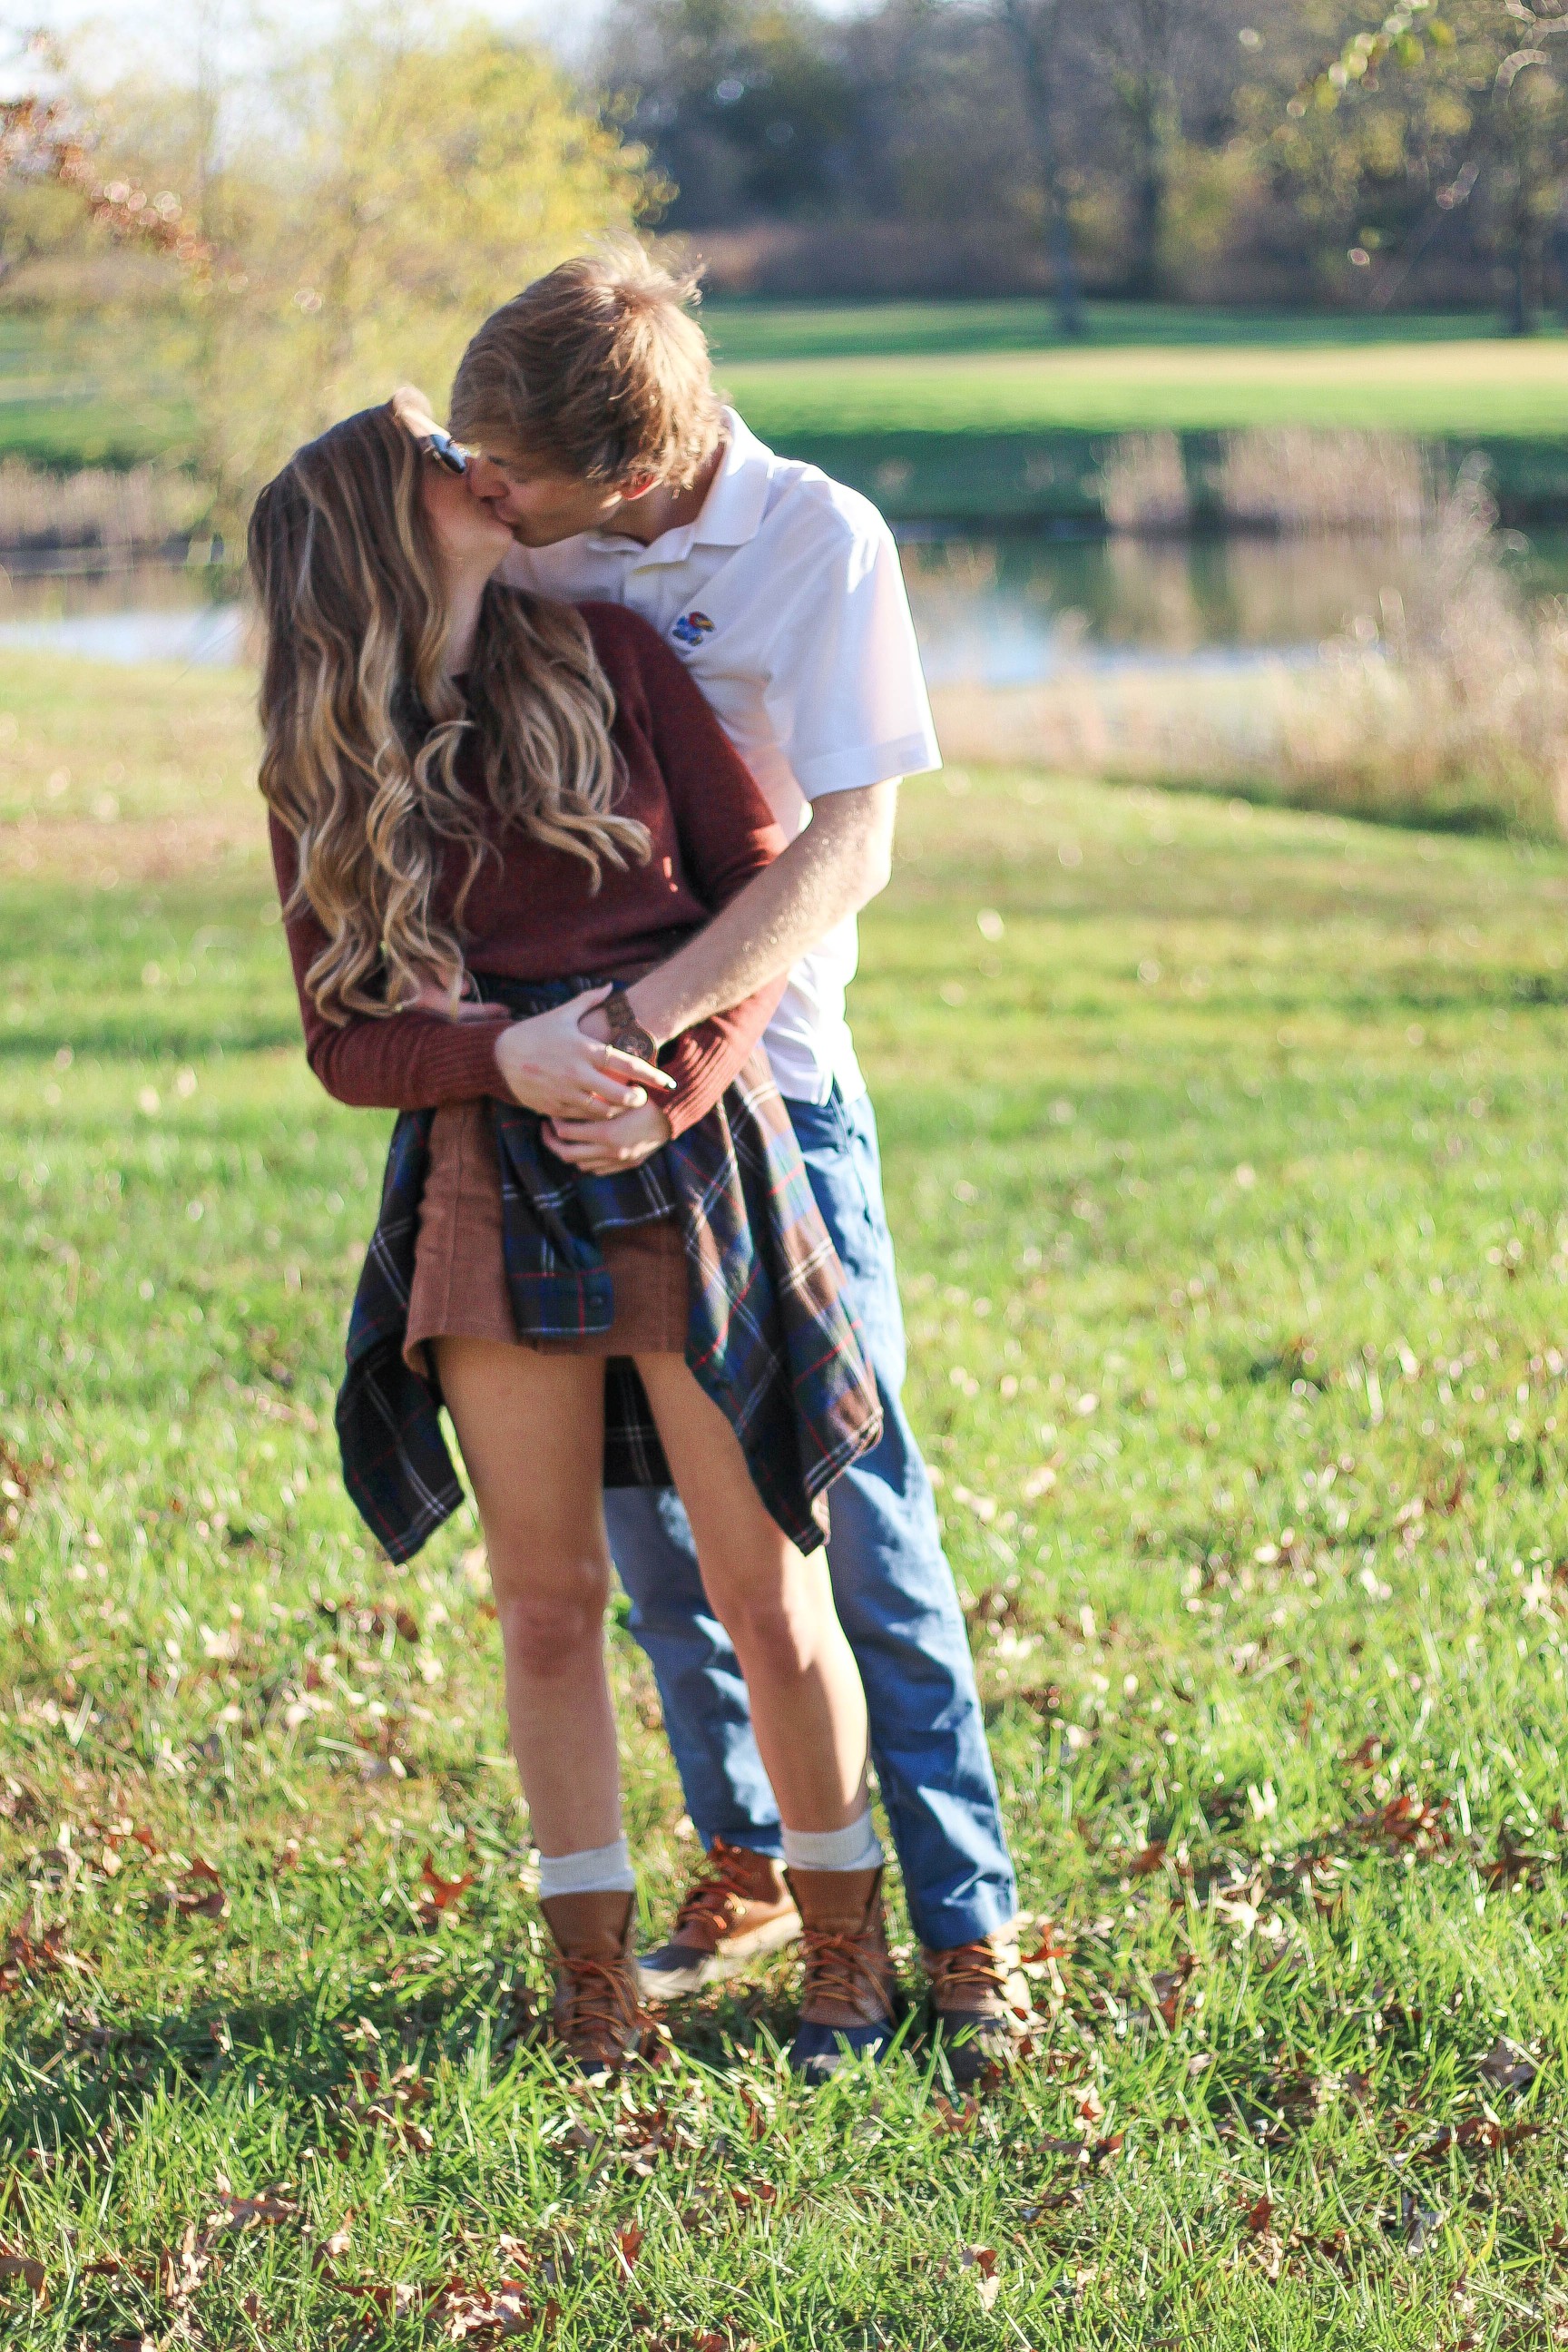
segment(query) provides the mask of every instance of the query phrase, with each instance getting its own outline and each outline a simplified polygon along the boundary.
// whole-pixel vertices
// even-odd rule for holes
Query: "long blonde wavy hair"
[[[485,594],[466,698],[443,670],[448,614],[437,545],[420,498],[421,451],[390,404],[353,415],[300,449],[256,500],[247,553],[267,633],[259,705],[264,739],[260,791],[298,845],[298,882],[288,912],[309,906],[329,936],[306,981],[321,1013],[340,1025],[354,1013],[394,1013],[434,979],[457,995],[463,981],[462,914],[487,849],[481,801],[458,775],[458,751],[470,733],[478,737],[486,797],[509,825],[585,862],[596,889],[605,859],[619,867],[649,856],[647,828],[613,812],[623,769],[609,733],[615,703],[581,616],[568,605],[490,584]],[[437,881],[453,847],[466,861],[447,916],[434,905]]]

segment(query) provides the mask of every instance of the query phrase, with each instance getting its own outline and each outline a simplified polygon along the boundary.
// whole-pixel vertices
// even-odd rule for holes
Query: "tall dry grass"
[[[1110,530],[1140,534],[1182,533],[1191,526],[1193,498],[1181,442],[1174,431],[1120,436],[1100,470],[1098,485],[1101,512]]]
[[[155,547],[189,532],[197,522],[204,501],[199,488],[188,478],[167,468],[145,465],[124,472],[90,467],[62,476],[34,468],[19,458],[0,461],[0,549],[11,551],[73,549],[121,551]]]
[[[1062,673],[1047,685],[995,689],[951,685],[933,695],[940,733],[949,758],[1026,763],[1077,773],[1218,790],[1391,822],[1488,831],[1516,829],[1542,838],[1568,834],[1568,599],[1527,604],[1506,571],[1492,504],[1480,472],[1468,468],[1434,507],[1429,501],[1415,592],[1387,591],[1311,664],[1184,669],[1168,664],[1097,670],[1067,633]]]
[[[1213,494],[1223,521],[1234,529],[1261,529],[1292,536],[1357,530],[1398,534],[1427,528],[1438,498],[1430,457],[1421,444],[1398,434],[1347,431],[1331,435],[1295,426],[1233,432],[1224,436],[1219,462],[1213,477]]]
[[[1296,537],[1345,531],[1395,533],[1421,530],[1429,523],[1437,496],[1431,458],[1420,443],[1395,433],[1349,431],[1331,434],[1290,425],[1229,432],[1221,437],[1217,458],[1189,459],[1180,436],[1172,430],[1124,435],[1114,443],[1097,478],[1101,513],[1110,531],[1152,537],[1185,532],[1197,518],[1224,529]]]

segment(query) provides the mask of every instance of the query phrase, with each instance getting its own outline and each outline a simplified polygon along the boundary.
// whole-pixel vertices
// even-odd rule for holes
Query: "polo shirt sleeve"
[[[937,769],[942,763],[897,551],[886,522],[868,502],[841,492],[832,506],[815,509],[812,530],[778,583],[783,608],[764,698],[774,735],[806,800]]]

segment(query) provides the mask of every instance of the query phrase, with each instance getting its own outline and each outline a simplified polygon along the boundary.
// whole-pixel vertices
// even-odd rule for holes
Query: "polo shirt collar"
[[[770,472],[770,455],[732,408],[722,409],[725,441],[722,460],[695,522],[666,532],[647,546],[616,533],[593,533],[590,542],[597,551],[623,554],[638,566],[681,562],[697,545],[735,549],[754,539],[765,514]]]

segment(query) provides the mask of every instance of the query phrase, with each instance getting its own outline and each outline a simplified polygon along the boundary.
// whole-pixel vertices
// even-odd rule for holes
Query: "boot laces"
[[[595,2043],[609,2040],[619,2048],[630,2028],[643,2024],[643,2014],[634,1990],[628,1983],[625,1968],[587,1956],[566,1956],[560,1964],[570,1991],[570,2031]]]
[[[682,1930],[694,1926],[712,1928],[719,1938],[749,1901],[755,1900],[742,1874],[753,1857],[718,1840],[709,1859],[709,1867],[692,1884],[679,1908],[671,1940],[683,1942]]]
[[[874,1950],[864,1936],[807,1927],[803,1937],[804,1955],[803,2010],[818,2000],[837,2001],[859,2009],[870,1999],[880,2015],[888,2012],[887,1989],[875,1965]]]
[[[984,1939],[929,1955],[929,1971],[934,1988],[941,1993],[965,1993],[994,1996],[1005,2000],[1008,1991],[1007,1973],[991,1942]]]

